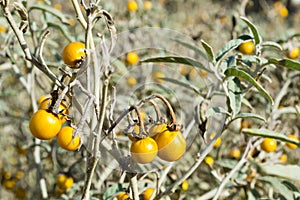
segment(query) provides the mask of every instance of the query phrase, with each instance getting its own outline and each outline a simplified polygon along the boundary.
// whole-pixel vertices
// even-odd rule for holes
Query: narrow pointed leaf
[[[201,39],[201,43],[206,52],[206,54],[207,54],[210,61],[210,62],[214,62],[215,61],[215,57],[212,47],[204,41],[202,40]]]
[[[269,63],[274,64],[276,65],[285,67],[291,69],[300,71],[300,63],[296,61],[288,59],[280,59],[270,58],[269,61]]]
[[[282,141],[285,142],[291,143],[296,145],[300,146],[300,143],[297,141],[286,136],[286,135],[276,132],[265,129],[252,129],[244,128],[246,129],[242,129],[242,133],[250,135],[259,136],[264,137],[277,139]]]
[[[237,77],[242,78],[247,81],[251,83],[260,93],[270,101],[273,106],[274,102],[272,98],[266,90],[253,78],[247,73],[245,71],[234,68],[228,68],[224,73],[226,77],[226,78],[232,76],[233,76]]]
[[[245,17],[240,17],[248,26],[250,29],[252,33],[254,38],[255,44],[260,44],[261,42],[261,38],[255,25],[251,22]]]
[[[206,54],[197,46],[193,45],[189,43],[184,42],[180,40],[175,39],[174,41],[175,41],[183,46],[188,48],[192,50],[199,55],[204,58],[206,58]]]
[[[201,92],[197,87],[193,85],[188,82],[184,82],[176,79],[168,78],[160,78],[158,79],[162,80],[176,84],[184,87],[188,89],[193,91],[198,94],[201,94]]]
[[[240,118],[252,118],[260,120],[266,122],[266,119],[263,117],[257,114],[253,113],[239,113],[238,116],[237,114],[233,120]]]
[[[281,183],[281,180],[275,177],[269,176],[265,176],[260,178],[259,179],[270,183],[275,189],[277,191],[283,196],[287,199],[293,199],[293,192],[288,189],[285,185]]]
[[[233,117],[234,116],[240,111],[241,107],[241,103],[242,95],[240,82],[238,78],[234,77],[233,79],[229,79],[228,82],[228,87],[229,99],[230,107],[233,113]]]
[[[50,6],[46,5],[35,4],[30,7],[30,10],[34,10],[35,9],[43,11],[48,13],[56,17],[61,20],[62,23],[67,24],[69,25],[69,21],[66,15],[65,15],[60,11]]]
[[[281,45],[275,42],[271,41],[265,41],[264,43],[263,41],[261,45],[264,47],[271,47],[281,51],[283,50]]]
[[[261,168],[264,173],[264,174],[271,175],[279,177],[284,178],[291,180],[300,181],[300,175],[299,170],[300,172],[300,166],[296,165],[292,165],[274,164],[270,164],[268,165],[261,165]]]
[[[169,56],[168,56],[164,57],[159,57],[151,58],[141,61],[142,62],[160,62],[173,63],[177,63],[184,64],[192,66],[203,69],[207,71],[212,72],[212,71],[206,68],[203,64],[196,60],[188,57]]]
[[[207,118],[213,116],[217,114],[221,114],[230,115],[226,109],[222,107],[213,107],[209,108],[206,112],[205,115]]]

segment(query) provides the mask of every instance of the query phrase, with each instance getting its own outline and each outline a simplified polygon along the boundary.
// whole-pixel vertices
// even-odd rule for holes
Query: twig
[[[213,199],[213,200],[217,200],[220,195],[222,192],[227,183],[230,179],[247,161],[246,157],[248,156],[249,150],[252,144],[252,139],[250,139],[247,144],[247,146],[242,157],[237,164],[230,172],[222,182],[219,186],[219,187]]]

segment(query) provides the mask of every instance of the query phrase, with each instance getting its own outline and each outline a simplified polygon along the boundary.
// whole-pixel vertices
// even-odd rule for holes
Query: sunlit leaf
[[[222,167],[226,168],[231,169],[235,167],[238,161],[237,160],[229,159],[224,159],[220,160],[214,161],[216,162],[214,163]]]
[[[269,164],[267,165],[261,165],[261,169],[262,169],[264,174],[275,176],[291,180],[300,181],[300,175],[299,170],[300,172],[300,166],[296,165],[292,165],[274,164]]]
[[[177,63],[184,64],[192,66],[203,69],[207,71],[212,72],[212,71],[207,68],[200,62],[194,59],[187,57],[169,56],[165,56],[167,57],[159,57],[151,58],[141,61],[142,62],[160,62],[173,63]]]
[[[299,146],[300,144],[297,140],[292,139],[283,134],[276,132],[265,129],[252,129],[244,128],[246,129],[242,129],[242,133],[244,133],[250,135],[265,137],[272,138],[280,140],[284,142],[287,142],[292,143]]]
[[[262,42],[261,45],[264,47],[271,47],[276,49],[282,51],[282,49],[281,45],[275,42],[271,41],[264,41],[266,42]]]
[[[261,38],[255,25],[251,22],[245,17],[241,16],[240,18],[247,24],[250,29],[252,33],[254,38],[255,44],[260,44],[261,42]]]
[[[226,77],[226,78],[232,76],[233,76],[237,77],[242,78],[247,81],[251,83],[262,95],[270,101],[273,106],[273,102],[274,103],[272,98],[266,90],[253,78],[247,73],[244,71],[239,69],[233,68],[228,68],[224,73]]]
[[[280,59],[270,58],[269,61],[270,64],[274,64],[276,65],[285,67],[291,69],[300,71],[300,63],[296,61],[288,59]]]
[[[265,118],[260,115],[253,113],[239,113],[238,116],[237,114],[233,120],[240,118],[253,118],[261,120],[265,122],[266,120]]]
[[[254,39],[249,35],[243,35],[241,36],[236,39],[231,40],[224,45],[218,53],[216,57],[216,60],[217,62],[223,58],[226,54],[235,49],[241,44],[246,41],[249,40]]]
[[[215,115],[218,114],[223,114],[230,115],[226,109],[222,107],[212,107],[207,110],[205,115],[207,116],[205,117],[210,117]]]
[[[238,78],[234,77],[233,79],[228,79],[228,87],[229,99],[230,107],[233,113],[233,117],[234,116],[238,113],[239,113],[241,106],[242,93],[241,88],[240,82]]]
[[[201,39],[201,43],[206,52],[206,53],[208,56],[210,60],[210,62],[214,62],[215,60],[215,56],[212,48],[209,44],[202,40]]]
[[[30,8],[29,13],[32,10],[40,10],[48,13],[58,18],[61,22],[69,25],[69,20],[66,15],[65,15],[60,11],[50,6],[46,5],[37,4],[33,4]]]
[[[293,192],[288,189],[284,184],[282,184],[281,180],[275,177],[267,176],[262,177],[258,178],[263,181],[269,182],[275,189],[277,191],[283,196],[287,199],[293,199]]]

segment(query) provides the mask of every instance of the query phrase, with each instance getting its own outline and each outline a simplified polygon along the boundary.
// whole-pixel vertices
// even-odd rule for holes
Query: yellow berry
[[[133,52],[129,52],[127,55],[126,60],[128,64],[133,65],[137,64],[139,60],[139,55],[138,57],[137,53]]]
[[[206,164],[210,166],[211,167],[213,167],[214,163],[214,159],[210,156],[206,156],[204,160]]]
[[[136,1],[134,0],[129,0],[127,4],[127,7],[130,12],[134,12],[138,10],[138,5]]]
[[[166,77],[165,74],[159,71],[156,71],[152,73],[152,77],[155,82],[159,83],[163,83],[165,81],[160,78],[165,78]]]
[[[291,59],[295,59],[298,58],[298,57],[300,53],[300,48],[299,47],[295,47],[291,49],[287,52],[287,57]]]
[[[144,9],[146,10],[150,10],[152,6],[151,1],[147,0],[144,2]]]
[[[241,53],[249,55],[253,53],[255,49],[255,46],[253,42],[252,41],[249,41],[245,42],[240,45],[239,45],[238,49]]]
[[[142,194],[143,200],[150,200],[153,195],[153,194],[155,191],[155,189],[153,188],[147,188]]]
[[[282,164],[285,164],[287,161],[287,157],[288,159],[287,154],[284,154],[280,156],[279,159]]]
[[[289,143],[285,143],[287,144],[285,145],[291,149],[295,149],[298,148],[298,145],[291,143],[287,142]],[[295,135],[290,134],[289,136],[288,134],[288,137],[298,142],[299,144],[299,138]]]
[[[261,144],[260,145],[262,150],[264,150],[266,152],[271,153],[269,152],[274,152],[276,149],[277,145],[277,141],[275,139],[269,138],[265,138]]]
[[[129,77],[128,77],[126,82],[129,87],[134,87],[137,83],[137,81],[135,77],[131,76]]]
[[[82,61],[86,55],[85,52],[85,44],[84,44],[80,42],[70,42],[63,50],[62,55],[62,59],[66,65],[70,66],[72,68],[76,68],[78,63]]]
[[[229,155],[230,157],[236,159],[240,158],[241,154],[241,153],[239,149],[240,148],[235,148],[231,150],[230,149]]]
[[[187,191],[189,187],[189,185],[187,181],[188,180],[184,180],[181,185],[182,190]]]

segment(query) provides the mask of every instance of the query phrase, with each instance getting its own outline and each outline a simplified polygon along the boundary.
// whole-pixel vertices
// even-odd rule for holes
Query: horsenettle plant
[[[294,163],[284,166],[284,155],[299,147],[299,106],[291,105],[281,108],[281,103],[291,95],[299,99],[299,88],[296,82],[299,78],[300,64],[296,59],[298,55],[283,57],[291,49],[290,42],[296,40],[298,33],[278,42],[266,41],[255,25],[246,17],[236,18],[231,34],[232,38],[216,52],[210,44],[201,39],[200,45],[173,37],[169,40],[188,51],[194,56],[187,56],[170,54],[167,49],[156,51],[147,48],[146,44],[138,50],[147,50],[139,54],[137,49],[130,49],[122,55],[125,59],[113,57],[117,41],[117,32],[113,18],[102,6],[102,1],[80,1],[72,0],[72,7],[80,27],[75,30],[85,34],[71,35],[68,30],[71,24],[68,16],[48,5],[30,5],[26,2],[14,2],[10,4],[8,0],[0,0],[2,11],[12,31],[6,42],[6,53],[9,61],[31,100],[31,110],[28,116],[28,132],[32,133],[34,141],[31,145],[36,173],[36,181],[29,186],[39,186],[41,198],[122,199],[159,199],[167,197],[171,199],[185,199],[198,197],[202,199],[224,199],[236,196],[252,198],[274,198],[297,199],[300,195],[294,181],[299,181],[299,166]],[[10,177],[8,173],[1,172],[1,184],[8,190],[16,190],[17,176]],[[134,22],[134,17],[144,17],[151,11],[149,7],[143,11],[138,1],[134,3],[134,9],[128,9],[129,18]],[[269,86],[279,72],[285,70],[285,75],[281,77],[283,85],[272,92]],[[134,90],[131,94],[123,84],[126,77],[135,78],[129,87]],[[64,46],[59,54],[47,47],[54,43]],[[163,29],[151,29],[152,36],[157,39],[159,31],[163,35],[170,33]],[[293,124],[291,129],[279,128],[279,123],[288,124],[289,119]],[[33,17],[36,12],[43,12],[43,17],[35,22]],[[46,96],[37,101],[39,90]],[[26,73],[22,74],[20,68],[25,62]],[[128,38],[132,38],[135,30],[130,30]],[[55,62],[44,58],[58,57]],[[152,57],[140,59],[138,55],[145,55]],[[152,52],[159,52],[159,56],[152,56]],[[296,90],[296,95],[288,90],[292,88]],[[146,35],[142,29],[138,35]],[[189,188],[197,188],[189,194]],[[66,42],[61,42],[61,35]],[[33,192],[30,197],[37,197]],[[46,161],[50,157],[51,163]],[[136,76],[127,76],[131,73]]]

